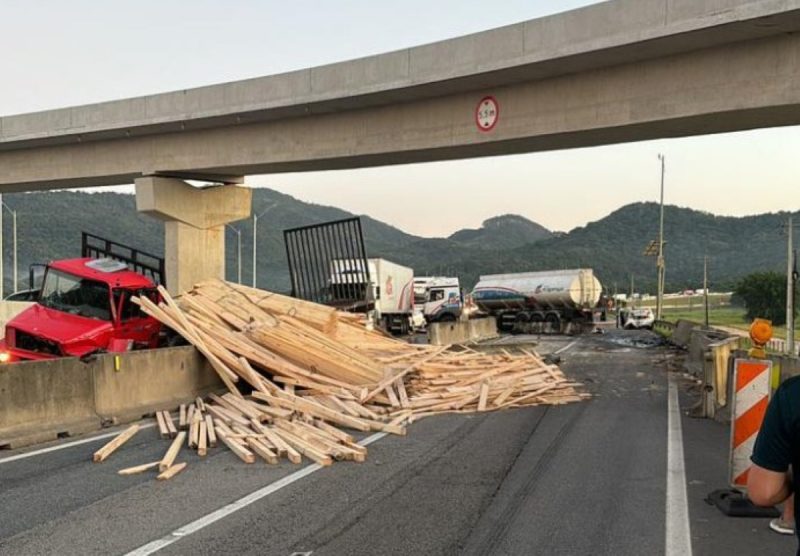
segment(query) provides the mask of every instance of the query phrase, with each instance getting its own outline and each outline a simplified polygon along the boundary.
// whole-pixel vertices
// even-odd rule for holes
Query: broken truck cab
[[[133,297],[146,296],[158,302],[159,296],[155,284],[148,277],[130,270],[125,263],[107,258],[79,258],[52,262],[47,267],[37,302],[7,323],[4,340],[0,340],[0,363],[45,359],[68,356],[82,357],[96,352],[119,352],[142,348],[156,348],[159,344],[161,326],[159,322],[143,313],[132,301]]]

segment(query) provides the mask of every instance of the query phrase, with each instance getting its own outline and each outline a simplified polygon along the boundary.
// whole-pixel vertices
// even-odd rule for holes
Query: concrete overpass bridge
[[[577,10],[405,50],[283,74],[156,95],[0,118],[0,192],[136,183],[138,209],[166,219],[167,272],[172,290],[184,289],[202,277],[224,273],[224,223],[250,215],[250,191],[238,186],[248,174],[325,170],[497,155],[800,124],[800,0],[614,0]],[[229,185],[198,189],[185,184],[185,178]]]

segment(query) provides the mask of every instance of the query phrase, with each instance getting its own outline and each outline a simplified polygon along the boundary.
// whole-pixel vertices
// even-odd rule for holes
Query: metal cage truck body
[[[575,326],[593,322],[593,311],[601,298],[602,286],[591,269],[564,270],[481,276],[472,293],[472,298],[480,310],[496,317],[499,329],[504,331],[535,332],[564,332]]]

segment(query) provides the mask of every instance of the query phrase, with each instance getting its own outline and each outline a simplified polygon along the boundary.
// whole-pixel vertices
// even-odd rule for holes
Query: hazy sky
[[[420,1],[296,0],[292,2],[265,0],[148,0],[104,2],[100,0],[0,0],[0,77],[0,116],[178,89],[281,72],[407,47],[512,23],[593,3],[589,0],[502,0],[489,3],[470,0]],[[299,198],[367,214],[419,235],[446,235],[461,227],[477,227],[483,219],[506,212],[521,214],[552,229],[567,230],[600,218],[630,201],[657,200],[659,179],[658,152],[667,155],[666,202],[721,214],[740,215],[799,208],[797,154],[800,149],[800,128],[789,128],[482,159],[343,171],[249,177],[248,184],[269,186]]]

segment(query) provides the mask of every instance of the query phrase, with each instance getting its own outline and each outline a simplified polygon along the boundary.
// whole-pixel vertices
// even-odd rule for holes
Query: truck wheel
[[[559,315],[555,313],[550,313],[545,316],[545,322],[553,328],[555,332],[560,332],[561,328],[561,319]]]

